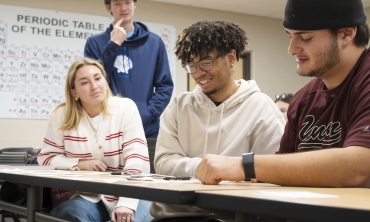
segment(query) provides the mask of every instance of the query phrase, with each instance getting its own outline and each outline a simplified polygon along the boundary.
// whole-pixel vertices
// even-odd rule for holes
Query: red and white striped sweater
[[[138,172],[149,173],[150,169],[147,144],[139,112],[134,102],[127,98],[111,97],[108,102],[110,116],[104,116],[97,134],[98,136],[97,141],[86,116],[82,117],[78,126],[75,130],[65,131],[58,130],[64,121],[65,107],[62,107],[52,113],[44,140],[43,146],[38,156],[38,163],[41,165],[51,165],[53,166],[71,169],[78,164],[79,159],[100,159],[108,166],[107,171],[113,171]],[[92,202],[97,202],[101,199],[105,204],[110,213],[117,207],[124,206],[136,210],[138,200],[129,198],[117,197],[106,195],[80,195],[84,198]]]

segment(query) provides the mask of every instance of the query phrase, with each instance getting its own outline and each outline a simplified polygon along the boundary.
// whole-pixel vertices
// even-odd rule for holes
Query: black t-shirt
[[[289,106],[288,113],[288,121],[280,145],[280,150],[276,153],[288,153],[297,152],[327,148],[339,148],[351,146],[359,146],[370,147],[370,49],[365,49],[356,64],[347,77],[339,86],[331,90],[327,90],[323,81],[319,78],[314,79],[296,93]]]
[[[222,104],[222,102],[214,102],[215,105],[218,106]]]

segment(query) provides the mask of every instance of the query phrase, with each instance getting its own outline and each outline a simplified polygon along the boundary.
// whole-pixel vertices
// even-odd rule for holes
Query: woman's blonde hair
[[[102,65],[97,61],[92,59],[86,58],[81,58],[73,62],[69,69],[66,80],[65,85],[65,101],[57,106],[54,110],[55,111],[60,108],[65,106],[65,116],[64,121],[62,125],[58,130],[66,131],[75,129],[78,125],[82,116],[84,115],[83,108],[81,100],[76,101],[71,93],[71,89],[75,89],[75,84],[76,74],[79,69],[83,67],[88,65],[92,65],[98,68],[101,72],[106,82],[106,95],[103,101],[103,105],[102,109],[104,117],[109,115],[107,106],[109,97],[113,96],[108,84],[106,77],[106,73]]]

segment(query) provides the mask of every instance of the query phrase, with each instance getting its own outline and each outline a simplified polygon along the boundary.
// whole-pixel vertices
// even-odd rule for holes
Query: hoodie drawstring
[[[223,114],[225,105],[223,104],[225,103],[222,103],[222,107],[221,112],[220,122],[218,132],[217,147],[216,152],[217,156],[219,154],[218,152],[220,140],[221,133],[222,127]]]
[[[209,102],[208,111],[208,116],[207,120],[206,133],[205,142],[204,153],[203,158],[206,154],[206,153],[208,142],[208,132],[210,117],[210,109],[211,111],[210,107],[211,105]]]
[[[127,56],[129,59],[129,43],[128,45],[126,41],[124,42],[127,50]],[[130,78],[131,84],[133,82],[132,77],[132,75],[130,69],[127,70],[129,71],[127,71]]]
[[[223,102],[221,106],[222,106],[221,113],[220,122],[218,130],[218,135],[216,147],[216,153],[218,156],[218,151],[219,147],[221,132],[222,128],[222,124],[224,108],[225,106]],[[209,104],[208,109],[208,114],[206,130],[205,142],[204,153],[203,158],[206,154],[206,153],[208,142],[208,133],[210,117],[211,108],[211,104]]]

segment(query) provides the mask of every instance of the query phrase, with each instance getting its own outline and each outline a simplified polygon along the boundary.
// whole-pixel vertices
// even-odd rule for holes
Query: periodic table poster
[[[67,72],[71,63],[76,59],[82,57],[86,39],[92,35],[105,31],[106,27],[112,22],[111,18],[107,17],[30,8],[0,5],[0,118],[48,119],[55,106],[64,101],[64,86]],[[166,45],[172,77],[175,82],[175,59],[173,50],[175,43],[175,27],[168,25],[144,22],[150,30],[160,36]]]

